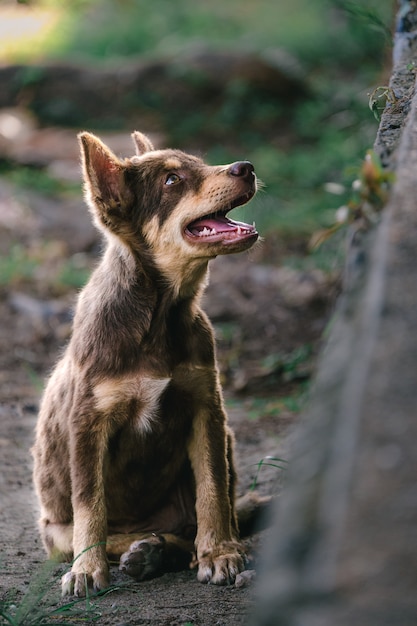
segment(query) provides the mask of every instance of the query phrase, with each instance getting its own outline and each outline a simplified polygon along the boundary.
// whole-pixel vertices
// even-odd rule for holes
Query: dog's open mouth
[[[225,215],[232,209],[244,204],[254,195],[250,193],[239,198],[226,209],[201,217],[187,225],[185,232],[186,237],[196,242],[209,243],[223,242],[224,244],[236,242],[248,239],[258,238],[254,222],[252,225],[242,222],[232,220]]]

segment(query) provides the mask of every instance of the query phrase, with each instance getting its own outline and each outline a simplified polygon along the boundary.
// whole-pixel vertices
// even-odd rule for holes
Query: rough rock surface
[[[416,623],[417,599],[415,588],[417,565],[417,467],[414,441],[417,437],[417,406],[416,383],[417,359],[417,292],[416,288],[417,246],[417,97],[415,93],[415,69],[417,62],[416,12],[414,3],[403,3],[410,13],[410,20],[400,20],[394,52],[394,67],[390,85],[396,100],[388,106],[382,118],[375,149],[381,154],[384,164],[395,172],[395,182],[380,221],[352,251],[351,266],[355,274],[342,295],[327,344],[322,354],[313,399],[298,431],[287,482],[277,508],[274,529],[265,552],[264,572],[259,579],[259,600],[251,622],[256,625],[315,626],[339,625],[406,626]],[[404,32],[405,23],[412,29]]]

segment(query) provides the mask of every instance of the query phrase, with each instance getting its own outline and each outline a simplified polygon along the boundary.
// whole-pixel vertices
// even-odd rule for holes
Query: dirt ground
[[[254,583],[224,587],[198,584],[194,570],[165,575],[153,581],[134,583],[112,566],[112,589],[107,595],[65,604],[60,597],[59,578],[68,565],[47,565],[36,527],[37,507],[32,487],[30,450],[43,382],[69,335],[76,288],[63,278],[68,267],[88,273],[99,253],[100,245],[81,197],[45,196],[22,190],[3,180],[0,184],[0,253],[2,258],[0,296],[0,604],[0,623],[32,625],[39,624],[97,623],[101,625],[242,625],[253,603]],[[259,462],[267,456],[286,458],[289,444],[287,434],[296,419],[300,401],[314,367],[314,358],[335,294],[334,278],[317,270],[296,270],[279,265],[285,254],[302,249],[305,244],[271,239],[253,253],[214,261],[205,303],[217,331],[219,357],[230,420],[236,434],[240,494],[248,491],[257,475],[257,489],[264,494],[278,495],[282,478],[282,470],[264,464],[258,474]],[[255,554],[259,541],[267,541],[267,530],[247,541],[249,550]]]

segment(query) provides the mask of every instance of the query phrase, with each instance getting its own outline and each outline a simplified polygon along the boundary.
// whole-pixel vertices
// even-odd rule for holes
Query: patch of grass
[[[300,384],[294,392],[285,396],[279,397],[254,397],[247,401],[246,407],[248,418],[255,421],[262,417],[277,417],[283,412],[299,413],[305,405],[308,387],[304,384]]]
[[[289,382],[300,377],[301,372],[306,363],[310,360],[312,353],[312,349],[310,345],[306,344],[295,349],[288,354],[280,353],[271,353],[261,361],[261,366],[268,372],[281,372],[284,381]]]
[[[69,183],[65,181],[59,180],[52,176],[44,169],[36,167],[9,165],[6,161],[0,164],[0,174],[14,185],[16,189],[21,189],[28,190],[48,196],[58,196],[64,194],[72,194],[80,192],[80,183]]]
[[[12,246],[8,256],[0,256],[0,285],[11,285],[21,283],[22,281],[34,279],[33,278],[35,271],[38,266],[38,261],[28,253],[24,246],[17,244]]]
[[[39,284],[43,296],[47,291],[51,295],[60,294],[74,288],[79,289],[85,284],[91,272],[88,259],[85,255],[79,254],[68,258],[61,246],[54,244],[57,242],[45,242],[40,246],[26,247],[19,243],[11,245],[9,254],[0,256],[0,286],[18,287],[30,283],[31,289],[35,289]]]
[[[12,626],[67,626],[68,624],[81,623],[91,624],[97,622],[103,615],[103,609],[100,605],[100,599],[116,591],[126,591],[138,593],[132,586],[111,586],[107,589],[92,595],[87,592],[86,598],[78,598],[62,603],[58,592],[53,591],[59,588],[59,579],[61,572],[57,572],[58,563],[49,559],[32,576],[27,590],[21,601],[13,597],[0,603],[0,624]]]
[[[257,464],[257,470],[253,480],[250,487],[250,491],[256,489],[258,482],[260,472],[262,467],[266,466],[273,467],[279,470],[286,470],[288,461],[279,457],[270,456],[266,456],[260,460]]]
[[[295,386],[292,392],[285,395],[248,396],[243,399],[235,396],[226,398],[226,406],[233,410],[237,409],[250,420],[256,421],[262,418],[269,418],[279,417],[283,412],[298,413],[303,409],[306,403],[308,395],[309,387],[308,381],[303,381]]]
[[[47,560],[31,578],[28,589],[20,603],[12,600],[0,604],[0,616],[4,619],[3,623],[12,626],[35,626],[67,624],[75,619],[87,620],[91,623],[99,618],[100,614],[88,600],[76,600],[57,607],[57,599],[49,597],[52,578],[56,582],[56,572],[57,562]],[[86,606],[80,608],[80,603]]]

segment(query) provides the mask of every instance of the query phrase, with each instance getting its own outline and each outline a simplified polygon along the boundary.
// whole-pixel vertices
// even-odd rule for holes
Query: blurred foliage
[[[91,272],[91,263],[86,256],[80,253],[68,258],[67,249],[58,242],[51,241],[30,246],[19,243],[11,243],[10,250],[4,255],[0,253],[0,288],[6,286],[16,288],[26,287],[30,286],[42,294],[47,292],[49,296],[58,296],[68,292],[68,289],[78,289],[84,286]]]
[[[383,40],[389,38],[389,27],[393,10],[391,3],[377,0],[286,0],[259,0],[252,2],[245,0],[213,0],[209,3],[195,0],[154,0],[150,2],[143,0],[38,0],[30,4],[45,6],[58,11],[61,17],[54,34],[49,34],[49,53],[98,58],[112,58],[151,53],[173,53],[183,48],[185,44],[208,40],[215,46],[229,46],[256,49],[280,46],[295,54],[311,67],[320,64],[330,66],[340,63],[356,68],[359,60],[380,59]]]
[[[377,0],[248,0],[152,0],[21,0],[15,3],[0,0],[0,8],[13,9],[28,19],[13,30],[5,28],[0,13],[0,63],[26,62],[19,76],[20,88],[25,87],[27,94],[42,77],[42,68],[34,64],[58,60],[73,63],[88,63],[98,67],[112,63],[116,68],[140,56],[178,59],[178,53],[202,44],[215,49],[230,49],[266,53],[279,47],[292,55],[304,72],[309,95],[290,107],[276,99],[252,93],[245,84],[231,81],[221,105],[213,111],[196,106],[174,114],[157,93],[147,92],[140,104],[164,113],[165,127],[160,129],[173,146],[201,146],[204,158],[212,163],[227,163],[241,158],[252,160],[265,187],[249,205],[235,210],[235,218],[251,222],[255,219],[260,233],[279,229],[284,239],[308,237],[319,228],[328,229],[334,224],[336,208],[351,202],[351,190],[366,152],[373,144],[377,126],[373,113],[380,113],[382,96],[390,95],[376,86],[387,82],[383,70],[391,39],[390,28],[396,3]],[[16,243],[7,256],[0,255],[0,285],[50,284],[48,295],[57,295],[84,284],[90,271],[88,260],[77,254],[68,260],[66,250],[54,250],[52,245],[31,249]],[[310,358],[310,347],[303,346],[289,355],[272,353],[262,365],[268,371],[277,372],[280,384],[287,380],[282,396],[249,397],[244,400],[246,413],[253,419],[300,411],[307,398],[308,381],[302,380],[303,368]],[[44,170],[26,167],[10,171],[10,164],[2,163],[0,175],[7,175],[17,188],[29,188],[41,194],[58,196],[71,192],[72,186],[59,183]],[[330,270],[341,263],[343,245],[340,231],[307,259],[289,258],[286,262],[298,267],[309,263]],[[236,330],[236,323],[225,323],[220,329],[224,341],[231,341]],[[225,128],[236,138],[231,144],[222,138]],[[111,130],[124,127],[116,113]],[[50,107],[65,107],[65,102],[51,98]],[[238,355],[233,353],[228,357],[232,367],[236,367]],[[189,79],[198,82],[199,76],[189,74]],[[372,112],[368,106],[371,93]],[[29,32],[36,25],[36,34]]]
[[[137,55],[175,57],[177,53],[202,42],[214,48],[228,48],[263,52],[276,48],[285,49],[301,63],[312,95],[289,110],[279,110],[281,105],[246,92],[244,85],[231,85],[223,104],[209,119],[198,107],[167,120],[170,143],[186,148],[200,137],[206,159],[213,163],[228,162],[241,158],[251,159],[266,187],[266,193],[260,193],[251,204],[236,211],[237,219],[255,220],[261,233],[273,229],[307,235],[334,222],[334,209],[348,199],[349,190],[365,153],[373,144],[377,123],[368,109],[369,94],[378,85],[390,38],[390,27],[396,3],[373,0],[270,0],[213,0],[209,3],[195,0],[153,0],[31,0],[29,9],[50,11],[53,27],[46,29],[41,50],[32,48],[28,39],[21,49],[20,57],[32,60],[61,58],[73,61],[114,62],[133,58]],[[221,141],[222,128],[236,129],[236,143],[232,146]],[[337,183],[347,191],[337,198],[325,189],[328,182]],[[250,119],[256,120],[256,132],[251,128]],[[152,106],[163,108],[163,103],[153,102]],[[267,132],[274,124],[274,132]]]
[[[358,177],[354,182],[352,186],[351,198],[347,204],[340,206],[336,214],[337,220],[331,227],[315,233],[310,242],[310,246],[314,249],[319,247],[337,232],[340,228],[350,225],[353,231],[358,230],[365,230],[378,221],[380,213],[387,203],[390,188],[394,178],[393,173],[384,169],[378,156],[373,150],[369,150],[364,160]]]
[[[11,249],[7,256],[0,256],[0,286],[7,285],[13,285],[20,284],[27,280],[32,280],[38,265],[37,261],[32,256],[27,254],[27,252],[23,246],[16,244]]]
[[[80,185],[77,181],[73,183],[55,178],[41,167],[22,166],[18,167],[9,162],[0,160],[0,176],[2,176],[19,189],[35,191],[46,196],[71,195],[79,192]]]
[[[275,393],[239,396],[226,396],[226,406],[228,411],[236,410],[241,411],[246,414],[249,420],[257,421],[262,418],[270,418],[285,413],[299,413],[303,408],[308,400],[309,388],[309,381],[304,381],[299,384],[293,386],[289,394],[287,387],[283,393],[279,393],[279,388],[275,388]]]

